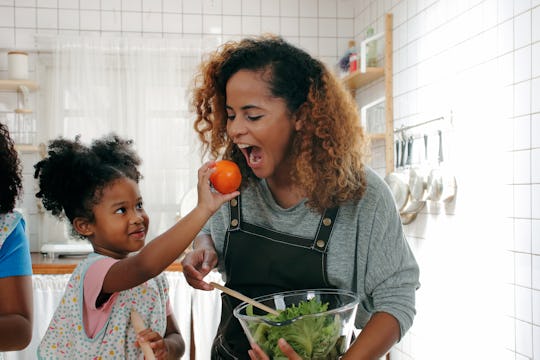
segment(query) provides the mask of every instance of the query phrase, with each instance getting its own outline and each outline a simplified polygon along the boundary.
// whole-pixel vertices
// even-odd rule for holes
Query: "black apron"
[[[326,271],[326,262],[328,243],[338,208],[327,209],[321,218],[315,238],[303,238],[253,225],[242,221],[240,201],[240,195],[229,202],[231,216],[223,250],[227,280],[226,286],[252,298],[278,292],[300,289],[319,288],[330,288]],[[241,302],[223,292],[221,319],[212,349],[212,360],[249,359],[248,351],[251,347],[239,322],[233,315],[233,309]]]

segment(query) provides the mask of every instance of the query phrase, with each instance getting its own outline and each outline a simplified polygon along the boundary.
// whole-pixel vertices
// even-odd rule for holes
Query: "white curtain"
[[[193,289],[192,302],[193,332],[195,348],[195,359],[200,360],[210,359],[211,353],[211,347],[218,328],[221,316],[221,292],[217,290],[213,291],[206,291]],[[215,282],[223,285],[224,283],[220,274],[216,271],[212,271],[203,279],[207,282]]]
[[[179,328],[185,343],[186,347],[185,353],[182,359],[189,359],[191,338],[191,318],[192,296],[193,289],[186,281],[182,272],[167,272],[165,273],[169,283],[169,299]]]
[[[196,171],[201,162],[198,141],[192,127],[193,116],[188,107],[189,90],[196,66],[200,63],[203,50],[200,40],[180,39],[81,37],[59,37],[51,38],[37,38],[40,48],[53,49],[51,56],[41,55],[38,67],[38,79],[40,83],[40,114],[39,133],[43,142],[60,135],[71,139],[80,134],[84,143],[113,131],[120,135],[134,140],[136,149],[143,160],[141,189],[146,209],[150,216],[149,240],[172,225],[177,214],[180,201],[184,194],[196,185]]]

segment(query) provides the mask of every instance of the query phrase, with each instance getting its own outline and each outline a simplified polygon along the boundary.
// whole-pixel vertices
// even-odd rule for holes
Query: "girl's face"
[[[244,155],[248,165],[258,178],[266,178],[270,180],[281,177],[288,177],[291,164],[289,155],[293,134],[298,128],[299,124],[288,110],[284,99],[273,97],[266,81],[262,78],[264,74],[260,71],[240,70],[229,79],[226,86],[226,106],[228,115],[227,128],[228,135],[239,148]]]
[[[94,249],[97,253],[115,258],[124,258],[130,253],[140,250],[144,246],[149,222],[148,216],[143,208],[142,198],[140,194],[138,184],[133,180],[126,178],[121,178],[114,181],[103,189],[100,202],[93,207],[93,211],[95,219],[93,223],[87,223],[89,234],[84,234],[89,238],[93,245]]]

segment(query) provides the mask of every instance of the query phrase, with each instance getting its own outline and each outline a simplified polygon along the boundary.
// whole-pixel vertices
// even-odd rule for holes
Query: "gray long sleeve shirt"
[[[360,300],[355,323],[356,327],[363,328],[374,312],[385,312],[394,316],[400,324],[401,337],[411,327],[415,313],[415,292],[419,285],[419,268],[405,238],[397,209],[390,190],[384,181],[372,169],[366,168],[368,188],[360,202],[351,202],[340,207],[328,245],[327,270],[329,282],[337,288],[347,289],[358,293]],[[252,185],[242,191],[242,220],[252,224],[302,237],[314,237],[320,220],[320,215],[306,207],[305,200],[287,210],[276,204],[264,179],[256,184]],[[202,232],[212,236],[219,258],[219,270],[224,275],[223,247],[227,228],[230,218],[229,205],[225,204],[208,222]],[[252,253],[256,256],[257,252],[255,246]],[[261,254],[261,262],[266,255]]]

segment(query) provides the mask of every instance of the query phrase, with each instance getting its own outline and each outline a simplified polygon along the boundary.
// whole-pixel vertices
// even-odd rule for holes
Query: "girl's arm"
[[[184,354],[185,350],[185,343],[178,327],[175,317],[172,314],[167,317],[167,326],[164,341],[168,350],[169,359],[178,359]]]
[[[12,276],[4,278],[0,278],[0,352],[22,350],[30,343],[32,336],[33,301],[32,296],[32,280],[31,276]]]
[[[102,293],[110,294],[135,287],[160,274],[184,252],[208,220],[222,204],[239,195],[238,191],[224,195],[210,190],[209,177],[213,170],[213,163],[207,163],[198,170],[198,204],[193,210],[169,229],[146,245],[139,253],[121,260],[111,266],[103,282]]]

